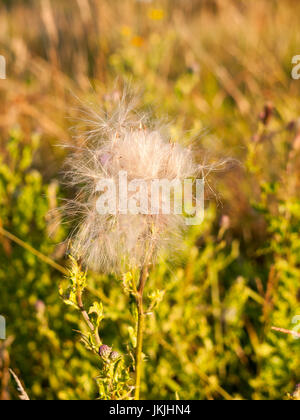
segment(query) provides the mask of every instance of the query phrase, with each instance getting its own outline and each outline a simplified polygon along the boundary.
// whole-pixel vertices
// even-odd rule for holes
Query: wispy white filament
[[[66,178],[69,185],[77,190],[76,197],[67,204],[66,208],[75,224],[72,236],[72,250],[76,257],[81,259],[86,266],[96,271],[116,271],[126,266],[140,266],[148,249],[158,249],[171,241],[175,241],[184,226],[184,220],[182,214],[165,214],[162,207],[170,203],[152,203],[149,195],[149,203],[156,206],[154,214],[131,214],[124,211],[130,192],[122,190],[120,201],[116,207],[114,203],[109,203],[114,211],[103,214],[96,209],[103,180],[110,179],[112,184],[119,185],[119,173],[126,173],[128,183],[139,179],[149,184],[154,180],[184,181],[189,178],[195,179],[202,168],[195,164],[192,151],[170,141],[166,127],[158,123],[152,123],[147,115],[137,115],[131,103],[121,100],[110,117],[91,108],[84,110],[83,124],[87,127],[76,140],[81,144],[73,148],[67,163]]]

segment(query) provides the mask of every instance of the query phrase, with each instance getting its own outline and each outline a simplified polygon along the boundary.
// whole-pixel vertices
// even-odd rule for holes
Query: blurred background
[[[91,399],[97,396],[95,381],[98,361],[83,348],[74,330],[84,327],[77,313],[60,301],[58,289],[64,278],[62,267],[66,266],[64,241],[68,235],[68,227],[63,224],[54,225],[53,211],[68,193],[60,183],[64,151],[56,145],[72,141],[72,121],[78,114],[78,99],[87,100],[96,96],[101,108],[118,99],[124,81],[141,91],[141,108],[150,109],[159,117],[169,117],[173,139],[195,138],[207,162],[231,157],[238,163],[212,176],[209,185],[213,190],[208,196],[205,222],[189,231],[175,264],[171,249],[152,272],[148,293],[157,289],[167,291],[158,309],[148,318],[144,352],[147,356],[141,395],[149,399],[283,399],[293,392],[300,381],[299,339],[270,330],[273,326],[299,331],[300,299],[300,168],[300,82],[292,78],[292,57],[300,53],[299,1],[185,0],[2,0],[0,7],[0,55],[5,56],[7,79],[0,81],[0,314],[6,317],[8,339],[0,342],[0,400],[13,399],[17,397],[9,376],[10,366],[18,374],[32,399]],[[132,319],[127,298],[121,291],[120,279],[89,272],[90,299],[96,296],[102,300],[105,312],[102,335],[106,342],[123,353],[130,338]]]

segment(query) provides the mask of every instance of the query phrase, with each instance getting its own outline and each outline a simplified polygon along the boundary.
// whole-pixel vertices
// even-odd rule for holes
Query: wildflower
[[[132,33],[132,32],[131,28],[127,26],[123,26],[121,29],[121,34],[125,37],[130,37]]]
[[[104,359],[108,359],[111,354],[112,350],[112,348],[106,345],[101,345],[100,349],[99,350],[99,355]]]
[[[111,272],[130,267],[139,267],[143,265],[146,253],[150,253],[154,257],[159,249],[172,241],[173,250],[184,226],[182,214],[163,214],[160,202],[154,214],[125,214],[120,205],[113,214],[100,214],[97,210],[97,203],[100,195],[98,186],[101,180],[109,179],[118,183],[120,172],[126,172],[128,182],[135,180],[143,180],[150,185],[152,180],[183,180],[195,177],[203,168],[194,163],[192,149],[170,142],[166,127],[160,123],[153,123],[147,114],[138,115],[134,112],[134,104],[122,98],[110,116],[104,115],[89,108],[85,112],[86,117],[83,121],[88,127],[83,133],[84,141],[79,147],[74,147],[74,151],[68,160],[68,168],[66,175],[68,185],[77,188],[77,196],[66,205],[67,214],[74,218],[74,228],[72,236],[72,251],[74,256],[82,261],[85,266],[96,271]],[[132,191],[127,199],[139,201]],[[151,200],[149,187],[149,201]]]
[[[160,9],[151,9],[149,12],[149,18],[153,20],[163,20],[164,18],[164,10]]]
[[[133,37],[131,41],[131,44],[136,47],[142,47],[144,45],[145,41],[146,40],[142,37],[137,35]]]
[[[120,354],[116,351],[113,351],[110,355],[110,359],[114,362],[120,358]]]

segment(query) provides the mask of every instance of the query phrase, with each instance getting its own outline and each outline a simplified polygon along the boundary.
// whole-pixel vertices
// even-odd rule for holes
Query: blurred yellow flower
[[[122,26],[121,30],[121,34],[125,37],[127,37],[131,36],[132,32],[132,29],[128,26]]]
[[[140,36],[134,36],[131,41],[131,44],[137,47],[142,47],[144,45],[145,39]]]
[[[148,14],[149,18],[153,20],[160,20],[164,19],[164,10],[162,9],[151,9]]]

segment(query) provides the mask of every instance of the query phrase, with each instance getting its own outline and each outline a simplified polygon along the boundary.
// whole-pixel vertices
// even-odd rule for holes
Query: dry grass
[[[180,141],[183,136],[197,141],[201,149],[199,159],[206,162],[230,156],[242,163],[226,173],[215,174],[213,196],[221,194],[222,212],[229,220],[214,237],[214,231],[218,230],[219,214],[213,212],[198,240],[189,237],[185,259],[188,264],[171,279],[172,297],[163,307],[162,323],[150,320],[156,328],[151,337],[150,360],[156,360],[157,365],[147,364],[148,382],[143,389],[152,392],[154,383],[161,384],[160,397],[172,398],[179,389],[183,396],[213,398],[219,394],[228,399],[233,395],[239,398],[276,398],[295,385],[297,357],[279,334],[278,342],[271,338],[266,346],[264,338],[272,325],[288,328],[289,310],[294,312],[297,304],[295,281],[288,294],[284,286],[297,271],[296,249],[282,243],[279,233],[272,231],[274,251],[269,259],[256,254],[261,245],[269,246],[268,222],[253,209],[252,202],[260,193],[259,183],[276,180],[280,183],[280,191],[269,213],[283,197],[291,208],[299,195],[299,148],[300,82],[291,79],[292,57],[300,53],[300,35],[299,26],[300,4],[298,0],[239,0],[155,0],[148,2],[129,0],[30,0],[26,1],[6,0],[0,4],[0,54],[7,59],[7,80],[0,80],[0,155],[5,160],[9,154],[9,133],[16,127],[20,128],[23,144],[29,144],[33,133],[41,134],[42,144],[34,156],[33,167],[39,170],[46,182],[59,179],[65,152],[57,144],[72,142],[73,119],[79,116],[77,97],[83,100],[95,99],[107,110],[110,106],[110,100],[119,95],[124,80],[141,90],[142,108],[150,108],[160,117],[168,113],[173,138]],[[37,362],[38,378],[36,382],[30,366],[22,377],[33,397],[83,398],[90,393],[82,384],[89,383],[89,375],[78,368],[82,361],[72,368],[79,378],[73,393],[73,377],[64,368],[64,361],[58,360],[47,389],[40,386],[52,375],[45,368],[48,362],[48,347],[41,353],[34,351],[36,343],[31,341],[25,354]],[[122,333],[127,329],[124,312],[125,302],[119,299],[119,287],[107,287],[104,299],[115,302],[113,317]],[[22,232],[15,231],[18,222],[11,221],[19,209],[9,207],[15,198],[12,186],[13,198],[8,198],[8,213],[5,228],[31,243],[40,233],[25,226]],[[63,351],[70,358],[72,343],[70,338],[63,350],[41,317],[41,343],[45,342],[43,334],[45,330],[56,355]],[[278,224],[296,242],[293,221],[296,211],[291,215],[283,213]],[[235,321],[223,319],[222,307],[225,315],[236,302],[241,303],[241,317]],[[23,255],[8,268],[11,281],[17,281],[18,264],[28,266]],[[6,264],[15,248],[1,235],[4,251],[3,260]],[[170,276],[162,263],[156,280],[160,289],[162,279]],[[56,316],[60,309],[54,308],[53,322],[64,338],[69,326],[57,326]],[[18,349],[23,347],[22,329],[16,320]],[[8,378],[8,362],[0,379],[6,391]],[[20,350],[13,358],[20,361],[19,369],[27,369]],[[193,316],[200,317],[204,312],[201,334]],[[164,339],[158,333],[162,325],[167,333],[171,327],[173,332]],[[58,305],[52,287],[48,305]],[[236,256],[236,241],[241,243],[241,258]],[[49,282],[41,292],[47,301]],[[57,371],[63,380],[65,389],[60,388]],[[285,277],[286,259],[292,268]],[[29,303],[24,302],[29,317],[32,311]],[[166,373],[172,368],[175,373],[171,379]],[[232,258],[235,265],[231,272],[228,267]],[[28,276],[38,277],[39,273],[29,271]],[[184,287],[175,281],[184,277]],[[84,367],[87,372],[91,365],[88,360]],[[36,318],[27,328],[35,328]],[[96,279],[91,285],[95,290],[98,286]],[[182,344],[182,333],[189,337]],[[226,323],[227,335],[221,334]],[[267,351],[273,352],[274,358],[268,357]],[[276,241],[281,243],[282,249],[278,250]],[[101,279],[106,285],[112,283],[106,279]],[[32,302],[37,298],[33,288]],[[203,392],[199,388],[199,380],[203,385]]]

